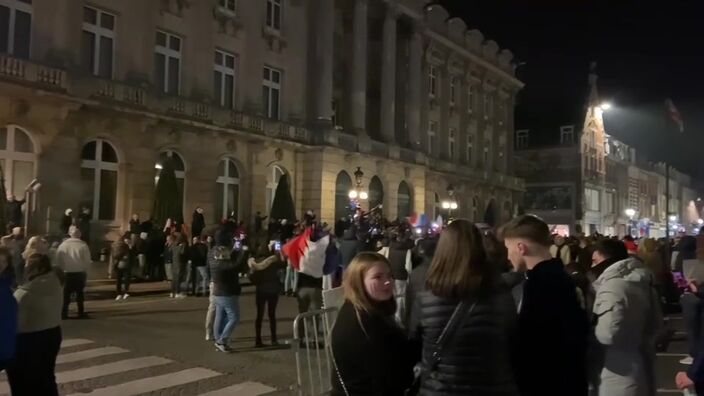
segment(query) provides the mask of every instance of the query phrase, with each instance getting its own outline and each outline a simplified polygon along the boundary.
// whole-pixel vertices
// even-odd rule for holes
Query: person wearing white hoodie
[[[91,262],[91,254],[87,243],[81,240],[81,232],[76,226],[72,226],[69,230],[70,238],[64,241],[59,247],[56,253],[56,265],[65,272],[66,279],[64,289],[64,293],[62,315],[63,320],[68,317],[68,308],[71,300],[72,293],[76,295],[76,300],[79,318],[87,318],[84,308],[84,290],[87,278],[87,271]]]

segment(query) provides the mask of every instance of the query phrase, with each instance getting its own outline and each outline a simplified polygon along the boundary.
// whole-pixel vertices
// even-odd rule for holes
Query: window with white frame
[[[572,126],[564,126],[560,128],[560,143],[563,145],[568,145],[573,143],[574,141],[574,127]]]
[[[529,144],[529,130],[519,130],[517,131],[516,132],[516,148],[519,149],[527,148]]]
[[[266,26],[270,28],[278,31],[281,27],[281,9],[282,7],[281,0],[267,0],[266,11]]]
[[[493,98],[491,94],[489,93],[485,93],[484,96],[484,113],[485,117],[489,117],[492,115],[493,107]]]
[[[475,87],[472,85],[468,85],[467,92],[467,112],[472,113],[474,109],[475,93]]]
[[[30,54],[31,31],[32,17],[32,0],[0,0],[0,53],[5,53],[10,54],[18,58],[28,59]]]
[[[436,141],[437,136],[438,124],[436,121],[429,121],[428,132],[428,144],[427,151],[429,155],[433,155],[435,151]]]
[[[236,59],[235,55],[217,49],[214,54],[214,95],[217,102],[221,106],[230,109],[234,107],[236,64]]]
[[[472,164],[473,159],[474,155],[473,156],[474,150],[474,137],[473,135],[470,131],[467,135],[466,147],[465,158],[467,164]]]
[[[269,170],[267,174],[266,196],[267,207],[267,211],[270,211],[272,207],[277,187],[282,176],[286,175],[284,169],[277,165],[272,165]]]
[[[185,184],[186,168],[184,159],[178,152],[169,149],[161,152],[155,164],[155,186],[157,185],[163,165],[166,161],[171,160],[174,170],[178,191],[184,203],[185,203]]]
[[[103,220],[110,221],[115,220],[116,216],[119,163],[116,151],[110,143],[102,139],[98,139],[86,143],[83,147],[81,157],[81,188],[82,206],[89,208],[93,220]]]
[[[455,105],[456,99],[456,92],[459,87],[459,81],[458,77],[454,76],[453,75],[450,79],[450,103],[451,105]]]
[[[438,72],[437,67],[433,65],[429,65],[428,72],[428,79],[429,87],[428,85],[429,92],[429,96],[434,98],[438,96]]]
[[[224,9],[233,12],[237,11],[236,10],[236,0],[218,0],[218,3],[220,7]]]
[[[82,66],[92,74],[103,78],[110,79],[113,77],[115,33],[115,25],[116,19],[115,15],[105,12],[96,8],[85,6],[83,9],[83,26],[81,47],[82,59]]]
[[[270,118],[275,119],[279,119],[280,115],[280,105],[281,83],[281,71],[270,67],[265,66],[263,70],[263,100],[265,115]]]
[[[586,210],[595,211],[600,211],[600,195],[599,190],[594,189],[590,188],[585,188],[585,206]]]
[[[34,179],[37,160],[37,157],[33,143],[28,132],[16,125],[9,125],[0,128],[0,166],[4,172],[6,193],[15,195],[18,200],[22,200],[24,190],[29,183]]]
[[[450,159],[454,159],[455,151],[455,143],[456,129],[454,128],[449,128],[448,137],[448,154]]]
[[[219,162],[218,169],[218,175],[216,180],[214,221],[218,223],[223,219],[234,213],[235,217],[239,216],[239,187],[240,185],[239,172],[235,161],[229,158],[224,158]]]
[[[155,62],[155,79],[157,87],[163,92],[176,95],[180,92],[181,58],[181,38],[175,35],[161,31],[156,31]]]

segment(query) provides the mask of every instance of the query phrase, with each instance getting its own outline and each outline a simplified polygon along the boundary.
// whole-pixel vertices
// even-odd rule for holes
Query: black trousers
[[[53,328],[37,332],[17,334],[15,358],[7,368],[7,375],[12,395],[29,395],[58,396],[58,391],[54,373],[56,360],[59,351],[62,338],[61,330],[59,326]]]
[[[129,292],[129,288],[132,276],[131,271],[131,266],[129,263],[125,268],[119,269],[121,268],[116,268],[116,284],[117,294],[120,295],[125,294]]]
[[[277,342],[277,336],[276,308],[279,297],[279,293],[269,293],[256,291],[256,316],[255,325],[256,341],[261,344],[261,329],[263,320],[265,305],[268,307],[268,315],[270,327],[270,333],[272,342]]]
[[[84,315],[84,289],[86,284],[87,274],[84,272],[69,272],[65,273],[64,298],[62,314],[65,318],[68,313],[68,308],[71,301],[71,297],[74,293],[76,296],[76,301],[78,308],[78,315]]]

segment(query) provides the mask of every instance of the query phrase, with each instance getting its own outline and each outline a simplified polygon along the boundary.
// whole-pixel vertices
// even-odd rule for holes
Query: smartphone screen
[[[274,245],[275,252],[276,251],[280,251],[281,249],[281,243],[280,241],[276,241]]]

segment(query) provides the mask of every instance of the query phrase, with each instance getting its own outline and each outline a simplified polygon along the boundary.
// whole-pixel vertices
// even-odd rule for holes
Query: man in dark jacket
[[[361,242],[356,234],[356,227],[352,227],[345,230],[342,238],[340,242],[340,250],[341,264],[344,270],[349,265],[351,261],[359,252],[363,250],[363,242]]]
[[[11,194],[8,198],[6,205],[6,216],[9,227],[19,227],[23,225],[23,218],[22,207],[26,200],[16,200],[15,195]]]
[[[239,282],[239,273],[231,258],[231,243],[227,233],[220,233],[216,245],[208,254],[208,276],[211,280],[213,300],[215,307],[214,335],[216,348],[223,352],[231,352],[229,345],[230,336],[240,319],[239,300],[241,289]]]
[[[192,218],[192,222],[191,226],[192,236],[195,237],[200,237],[202,232],[205,227],[205,222],[203,213],[203,209],[201,207],[197,207],[193,213]]]
[[[200,278],[202,287],[201,289],[203,294],[207,295],[208,291],[208,287],[209,280],[207,274],[207,269],[206,267],[207,263],[208,247],[199,237],[193,237],[192,244],[188,249],[188,256],[191,263],[190,269],[191,273],[190,279],[191,281],[191,293],[198,296],[202,293],[198,293],[198,278]]]
[[[520,216],[504,227],[503,235],[510,260],[517,271],[526,271],[526,279],[523,289],[523,297],[519,304],[519,334],[515,359],[515,373],[521,396],[587,396],[586,357],[589,327],[585,311],[581,308],[576,285],[566,272],[560,259],[553,259],[550,253],[551,242],[549,229],[546,223],[534,216]],[[536,364],[538,358],[542,364]]]

